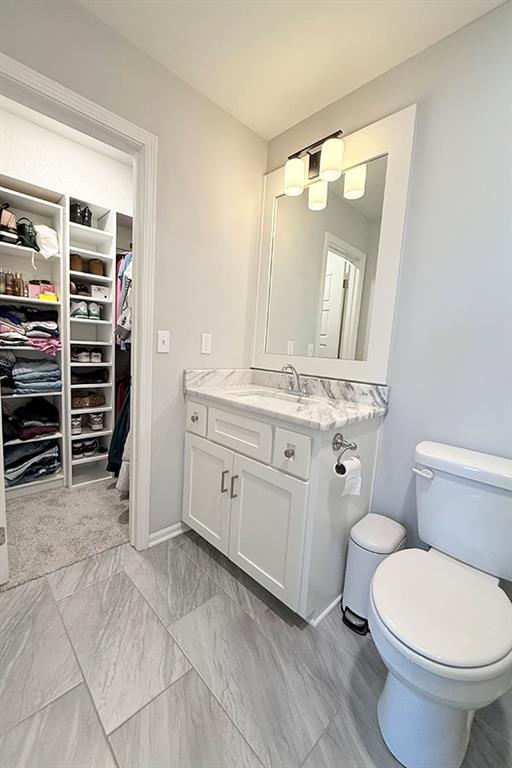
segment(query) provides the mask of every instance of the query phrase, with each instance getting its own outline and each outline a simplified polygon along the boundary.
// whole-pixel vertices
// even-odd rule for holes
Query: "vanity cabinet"
[[[308,484],[188,432],[185,439],[185,459],[183,520],[256,580],[290,607],[297,607],[302,563]]]
[[[183,521],[296,613],[313,623],[340,601],[350,529],[369,509],[380,417],[342,427],[345,437],[356,442],[362,465],[362,490],[359,496],[341,497],[341,480],[332,469],[337,455],[331,444],[337,429],[323,430],[288,422],[284,419],[251,412],[242,407],[229,407],[199,397],[187,398],[184,468]]]

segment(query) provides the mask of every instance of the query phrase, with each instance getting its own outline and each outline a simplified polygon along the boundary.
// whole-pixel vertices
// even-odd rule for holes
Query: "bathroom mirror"
[[[280,196],[276,198],[270,262],[270,286],[266,338],[266,353],[271,354],[366,360],[374,283],[377,264],[387,162],[387,156],[382,156],[358,167],[366,177],[356,200],[345,197],[346,174],[328,186],[327,207],[319,211],[309,209],[307,192],[298,197]]]
[[[413,140],[416,106],[411,106],[344,137],[344,154],[341,178],[328,184],[327,206],[322,210],[309,210],[307,188],[301,196],[289,197],[284,195],[284,167],[265,176],[265,183],[255,331],[252,360],[253,367],[279,370],[286,362],[294,365],[300,373],[375,383],[387,384],[387,370],[399,271]],[[345,182],[355,168],[365,178],[358,199],[349,199]]]

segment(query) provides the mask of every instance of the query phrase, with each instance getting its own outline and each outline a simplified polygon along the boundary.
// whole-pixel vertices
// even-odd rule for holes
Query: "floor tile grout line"
[[[85,685],[101,728],[106,740],[114,761],[115,766],[120,767],[114,752],[98,710],[96,703],[77,653],[68,630],[60,609],[59,601],[53,598],[67,637],[70,644],[79,669],[82,675],[84,685]]]
[[[265,767],[266,763],[249,741],[240,728],[234,721],[214,692],[186,653],[184,649],[179,642],[171,632],[169,628],[173,626],[173,623],[166,629],[183,654],[191,666],[191,670],[195,672],[202,681],[210,693],[235,729],[239,734],[242,739],[257,758],[263,768]],[[191,615],[197,608],[186,615]]]

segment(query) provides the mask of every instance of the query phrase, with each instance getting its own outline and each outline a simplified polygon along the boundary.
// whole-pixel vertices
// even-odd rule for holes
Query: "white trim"
[[[190,529],[180,521],[179,522],[150,534],[149,539],[149,547],[152,547],[160,543],[178,536]]]
[[[138,549],[145,549],[149,544],[150,506],[152,370],[153,334],[153,298],[155,263],[157,145],[157,137],[143,129],[6,55],[0,52],[0,93],[16,101],[131,155],[135,165],[134,246],[139,256],[134,262],[134,314],[136,322],[133,334],[132,355],[132,400],[131,417],[133,444],[130,485],[131,514],[130,519],[130,542]]]
[[[308,621],[311,626],[315,628],[320,624],[322,620],[326,618],[329,613],[340,603],[342,598],[342,594],[340,594],[326,609],[315,618]]]
[[[284,194],[284,168],[280,168],[265,176],[255,328],[252,356],[252,367],[278,371],[285,363],[292,363],[301,373],[373,383],[386,383],[393,322],[405,221],[416,112],[416,104],[404,109],[345,137],[344,170],[381,156],[388,155],[378,256],[369,332],[367,360],[348,360],[272,354],[266,353],[266,332],[271,272],[271,259],[278,197]]]

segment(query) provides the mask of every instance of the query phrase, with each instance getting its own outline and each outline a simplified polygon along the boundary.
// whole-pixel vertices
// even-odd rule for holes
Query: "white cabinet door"
[[[298,610],[302,569],[308,484],[247,458],[235,455],[234,472],[230,485],[231,505],[231,524],[229,554],[230,559],[291,608]]]
[[[230,483],[232,474],[234,454],[230,451],[198,436],[187,433],[185,439],[183,510],[183,521],[220,550],[227,555],[230,529]]]

